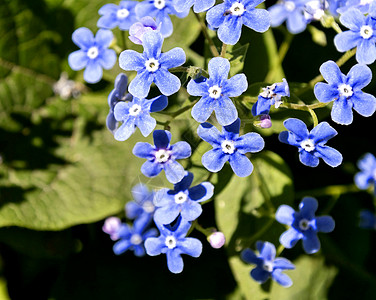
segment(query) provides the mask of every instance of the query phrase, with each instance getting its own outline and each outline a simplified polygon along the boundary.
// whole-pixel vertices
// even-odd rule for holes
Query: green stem
[[[188,72],[189,67],[188,69],[188,67],[183,67],[182,66],[178,67],[170,68],[169,71],[174,73],[179,72]]]
[[[227,44],[223,43],[222,46],[221,52],[220,56],[224,58],[226,54],[227,46]]]
[[[313,125],[314,127],[318,125],[318,119],[316,114],[313,109],[308,108],[308,110],[311,115],[313,121]]]
[[[194,14],[200,25],[205,38],[208,42],[210,51],[211,51],[212,55],[216,57],[220,55],[213,41],[209,35],[206,24],[205,23],[199,14],[195,13]]]
[[[283,251],[285,248],[281,243],[277,249],[276,253],[276,257],[280,256]]]
[[[126,50],[127,49],[126,40],[125,31],[121,30],[121,34],[122,46],[123,50]]]
[[[202,227],[198,222],[194,222],[194,228],[198,230],[199,232],[203,233],[206,237],[210,236],[213,232],[211,229],[207,229]]]

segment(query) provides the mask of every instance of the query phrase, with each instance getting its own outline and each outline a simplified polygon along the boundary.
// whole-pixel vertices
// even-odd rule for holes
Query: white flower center
[[[170,151],[163,149],[158,150],[155,154],[155,157],[157,161],[157,162],[162,163],[167,162],[169,160],[170,156]]]
[[[313,140],[309,139],[305,139],[307,140],[302,141],[300,145],[301,145],[301,146],[305,151],[310,152],[314,150],[315,149],[315,145]]]
[[[137,104],[134,104],[129,110],[129,115],[133,116],[137,116],[141,111],[141,106]]]
[[[142,206],[145,212],[148,213],[152,213],[154,211],[155,207],[153,203],[151,202],[153,201],[145,201]]]
[[[124,9],[119,9],[117,12],[117,18],[120,19],[124,19],[128,17],[129,13],[129,11],[127,9],[123,8]]]
[[[363,25],[360,30],[360,35],[361,35],[363,39],[368,39],[372,37],[373,33],[373,28],[372,30],[371,26],[367,25]]]
[[[230,154],[234,153],[235,149],[234,142],[230,140],[224,140],[221,144],[222,151],[225,153]]]
[[[352,87],[349,85],[345,84],[341,84],[338,88],[338,90],[340,94],[340,96],[343,96],[347,98],[352,96],[353,94]]]
[[[176,247],[176,240],[173,236],[169,236],[167,237],[166,237],[165,241],[165,245],[170,249],[172,249]]]
[[[176,204],[180,204],[184,203],[187,199],[188,198],[186,194],[184,192],[180,192],[178,193],[174,196],[175,202]]]
[[[231,14],[237,16],[241,16],[245,11],[244,5],[242,3],[236,2],[231,6],[230,10]]]
[[[269,261],[264,261],[263,264],[263,269],[268,272],[272,272],[274,267],[273,262]]]
[[[90,50],[87,51],[87,55],[90,59],[94,59],[98,56],[99,52],[98,48],[95,46],[92,47],[88,49]]]
[[[216,85],[215,85],[209,88],[209,96],[214,99],[218,99],[221,95],[221,91],[222,91],[220,87]]]
[[[149,59],[145,62],[145,66],[148,71],[150,72],[154,72],[159,69],[159,64],[158,60],[157,60],[153,58],[150,59]]]
[[[263,97],[266,98],[272,98],[274,94],[274,89],[275,91],[276,84],[273,84],[273,85],[265,87],[266,88],[262,88],[263,92],[259,94]]]
[[[154,0],[154,5],[156,8],[161,10],[162,9],[165,7],[165,0]]]
[[[296,7],[294,2],[292,1],[286,1],[285,3],[285,7],[287,10],[288,11],[293,11],[295,8]]]
[[[134,234],[132,235],[130,240],[131,244],[136,245],[137,245],[141,244],[143,240],[142,241],[142,237],[138,234]]]
[[[310,225],[309,222],[310,221],[306,219],[302,219],[301,221],[300,219],[299,226],[300,229],[305,231],[305,230],[309,229]]]

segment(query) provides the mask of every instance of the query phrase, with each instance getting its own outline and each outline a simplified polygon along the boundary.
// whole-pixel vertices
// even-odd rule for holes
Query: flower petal
[[[209,123],[204,123],[200,124],[197,130],[197,133],[199,137],[213,146],[215,146],[220,145],[220,144],[223,139],[220,132],[219,131],[216,127]]]
[[[154,153],[154,147],[148,143],[142,142],[137,142],[133,149],[132,153],[136,156],[142,158],[146,159],[150,159],[154,158],[153,151]]]
[[[229,162],[232,169],[236,175],[240,177],[244,177],[248,176],[252,173],[253,169],[253,165],[249,159],[249,158],[245,156],[245,155],[238,152],[234,152],[231,156],[230,154]]]
[[[344,52],[349,50],[358,46],[358,45],[361,41],[361,37],[358,33],[351,31],[345,31],[336,35],[334,39],[334,44],[338,51],[340,52]]]
[[[115,51],[111,49],[105,49],[102,54],[98,57],[98,60],[102,67],[107,70],[112,68],[115,64],[117,59],[117,56]]]
[[[331,232],[334,230],[335,224],[334,219],[330,216],[318,216],[320,217],[316,217],[316,223],[317,231],[327,233]]]
[[[201,214],[202,212],[202,208],[200,204],[196,202],[192,201],[186,201],[186,202],[182,204],[183,209],[181,211],[181,216],[188,221],[193,221],[198,218]]]
[[[153,137],[154,143],[157,149],[165,149],[169,146],[171,138],[171,134],[169,131],[163,130],[155,130],[153,133]]]
[[[103,29],[99,29],[96,34],[95,39],[96,44],[100,47],[104,48],[108,48],[112,41],[114,37],[112,32],[111,30]]]
[[[304,251],[308,254],[312,254],[318,252],[320,248],[320,242],[317,236],[316,232],[307,230],[303,238],[303,247]]]
[[[256,281],[260,283],[264,283],[270,277],[270,273],[266,271],[262,268],[261,267],[257,267],[253,269],[250,274],[251,274],[251,277]]]
[[[141,54],[133,50],[126,50],[122,52],[121,51],[119,58],[119,66],[126,71],[135,70],[137,71],[143,69],[145,66],[145,61]]]
[[[89,83],[96,83],[100,81],[102,77],[103,73],[102,67],[100,66],[99,62],[98,62],[94,60],[89,60],[87,65],[84,71],[84,80]]]
[[[315,218],[315,213],[317,210],[318,206],[318,202],[315,198],[309,197],[304,197],[299,205],[300,213],[302,217],[308,220],[311,220]]]
[[[274,266],[275,268],[284,270],[295,269],[294,263],[293,265],[292,262],[285,258],[276,258],[274,261]]]
[[[324,78],[329,84],[333,84],[338,85],[344,81],[344,76],[337,65],[334,61],[327,61],[320,66],[320,72]]]
[[[168,71],[162,68],[159,69],[159,70],[155,72],[155,83],[159,89],[161,93],[167,96],[169,96],[175,93],[179,90],[181,86],[181,82],[177,76],[172,74]]]
[[[193,257],[198,257],[201,255],[202,251],[202,244],[198,239],[194,238],[186,237],[188,238],[184,238],[184,240],[178,242],[177,245],[182,251],[185,254],[189,255]]]
[[[199,78],[190,80],[187,86],[187,91],[190,95],[195,96],[203,96],[208,94],[208,84],[206,83],[207,79],[208,78],[203,77],[199,77]]]
[[[144,244],[147,254],[151,256],[155,256],[161,254],[164,247],[166,247],[164,241],[165,243],[165,239],[164,237],[160,237],[156,238],[154,237],[150,237],[152,238],[147,238]]]
[[[181,164],[173,160],[170,160],[163,165],[163,167],[165,171],[166,177],[168,181],[174,184],[177,183],[182,180],[183,176],[184,178],[185,171]]]
[[[141,132],[144,137],[148,136],[154,129],[156,126],[156,120],[149,115],[148,113],[144,112],[139,115],[139,117],[136,122],[136,126],[140,129]]]
[[[133,118],[129,118],[117,129],[114,135],[114,138],[118,141],[124,141],[128,139],[135,131],[136,127],[135,126],[134,120]]]
[[[224,154],[220,148],[215,148],[205,153],[202,157],[202,164],[203,164],[205,168],[212,172],[216,172],[220,171],[223,167],[226,161],[229,160],[229,155]]]
[[[326,83],[320,82],[314,86],[314,93],[316,98],[321,102],[326,103],[337,99],[339,95],[339,93],[338,89]]]
[[[86,52],[81,50],[79,50],[72,52],[68,57],[68,63],[72,70],[77,71],[82,69],[87,65],[89,61],[89,57],[87,56]]]
[[[231,97],[237,97],[247,90],[248,86],[247,78],[246,78],[245,74],[238,74],[225,81],[222,88],[222,92],[228,96]]]
[[[148,59],[152,58],[157,59],[158,59],[160,55],[163,42],[163,38],[161,34],[156,31],[152,30],[144,33],[143,38],[143,40],[144,54],[145,52]]]
[[[210,77],[215,83],[219,83],[224,80],[227,80],[230,68],[230,64],[228,60],[224,58],[220,57],[216,57],[212,59],[211,59],[208,64],[208,69]]]
[[[189,198],[194,201],[200,202],[205,201],[209,199],[213,196],[214,192],[214,185],[209,182],[202,182],[202,183],[189,189]]]
[[[371,39],[367,39],[369,40],[364,40],[358,45],[356,53],[356,59],[359,63],[364,64],[371,64],[375,62],[376,58],[376,48],[375,41]]]
[[[114,244],[113,248],[113,252],[117,255],[119,255],[127,251],[132,245],[128,240],[121,240]]]
[[[290,277],[282,272],[282,270],[278,269],[276,270],[274,270],[271,275],[272,279],[276,281],[279,284],[284,287],[288,287],[292,286],[293,283]]]
[[[226,126],[231,124],[236,121],[238,117],[238,113],[236,108],[234,104],[231,99],[225,96],[223,96],[215,101],[214,102],[214,109],[218,123],[223,126]]]
[[[241,256],[242,260],[250,264],[259,264],[260,262],[260,258],[257,257],[257,256],[251,249],[247,248],[241,252]]]
[[[361,115],[365,117],[367,117],[372,116],[376,109],[376,99],[373,95],[359,91],[358,91],[353,94],[353,95],[351,99],[353,103],[353,107],[355,111],[356,111]]]
[[[178,48],[174,48],[167,52],[161,54],[161,56],[159,60],[160,65],[167,69],[180,66],[184,64],[186,60],[186,56],[185,54],[184,49],[176,47]]]
[[[159,163],[153,162],[147,160],[141,167],[141,172],[147,177],[154,177],[158,175],[161,171],[163,167]]]
[[[353,89],[361,89],[368,85],[371,82],[372,78],[372,72],[370,68],[364,65],[357,64],[351,68],[347,76],[349,80],[348,83],[352,88]]]
[[[154,79],[153,77],[154,77],[152,73],[151,73],[146,70],[144,70],[139,73],[136,76],[130,83],[129,87],[128,88],[129,92],[134,96],[139,98],[142,99],[146,98],[150,90],[150,86]]]
[[[183,141],[180,141],[171,146],[171,150],[175,159],[181,159],[188,158],[190,155],[191,157],[191,147],[187,142]]]
[[[213,7],[208,11],[206,15],[206,19],[209,25],[213,28],[217,28],[224,22],[225,18],[224,13],[226,9],[225,3],[221,3]]]
[[[243,24],[248,27],[256,31],[257,32],[263,32],[267,31],[270,26],[270,15],[268,11],[264,9],[253,9],[249,11],[247,9],[246,11],[242,17]]]
[[[158,223],[163,224],[169,224],[173,222],[178,216],[180,212],[180,205],[178,205],[174,203],[170,203],[170,204],[157,209],[154,214],[154,218]]]
[[[242,22],[241,18],[235,17],[228,15],[224,20],[223,24],[219,26],[217,34],[218,34],[218,37],[223,43],[231,45],[235,45],[239,40],[241,35],[242,26]]]
[[[310,135],[316,144],[320,143],[324,143],[338,134],[337,131],[326,122],[322,122],[316,126],[311,130]]]
[[[281,235],[279,239],[280,243],[286,248],[293,248],[296,244],[302,237],[302,234],[297,231],[293,228],[290,228]]]
[[[72,35],[72,39],[75,44],[79,47],[86,50],[93,46],[94,42],[94,35],[88,28],[82,27],[75,30]]]
[[[341,98],[335,101],[334,101],[331,112],[331,116],[333,121],[339,124],[344,125],[348,125],[352,123],[353,119],[352,104],[347,101],[348,100],[341,97]]]
[[[168,99],[165,95],[161,95],[159,96],[158,96],[149,100],[150,102],[150,112],[157,112],[161,111],[167,107],[168,103]]]
[[[281,205],[277,210],[276,215],[275,213],[275,218],[279,223],[287,225],[292,225],[294,218],[295,210],[291,207],[287,205]]]
[[[302,121],[298,119],[294,118],[290,118],[286,120],[283,123],[286,129],[287,129],[296,135],[299,139],[303,140],[307,138],[309,134],[306,124]]]
[[[208,97],[202,97],[193,107],[191,113],[192,116],[196,121],[201,123],[206,121],[210,116],[214,109],[214,101],[212,98]]]
[[[177,273],[181,273],[183,270],[184,265],[182,257],[180,255],[180,251],[176,251],[178,250],[176,247],[175,249],[167,251],[166,256],[167,254],[167,265],[170,272],[177,274]]]
[[[238,152],[242,154],[244,154],[250,152],[254,153],[260,151],[264,148],[265,144],[264,140],[263,139],[260,134],[252,132],[239,137],[235,142],[234,145]]]
[[[328,146],[322,146],[318,145],[316,148],[316,150],[320,155],[320,156],[328,165],[332,167],[336,167],[340,165],[342,162],[343,158],[340,152],[333,148]]]

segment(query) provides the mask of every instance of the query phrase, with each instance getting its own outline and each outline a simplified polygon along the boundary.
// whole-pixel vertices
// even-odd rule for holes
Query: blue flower
[[[143,36],[143,44],[144,50],[143,55],[133,50],[126,50],[121,53],[119,59],[119,64],[121,68],[128,71],[133,70],[137,71],[137,75],[129,85],[129,92],[134,96],[140,98],[145,98],[149,92],[151,83],[155,82],[161,93],[167,96],[174,94],[180,89],[181,84],[179,78],[167,71],[168,69],[182,65],[186,59],[183,49],[177,47],[165,53],[161,53],[163,39],[160,33],[155,31],[148,31]]]
[[[213,196],[214,186],[209,182],[203,182],[200,184],[190,188],[193,180],[193,174],[187,171],[184,178],[174,186],[174,190],[169,190],[166,188],[160,190],[155,194],[154,203],[157,208],[155,212],[154,218],[158,223],[165,224],[171,224],[178,216],[180,214],[182,218],[188,221],[192,221],[199,217],[202,212],[202,206],[198,203],[208,200]]]
[[[271,105],[275,105],[276,108],[278,108],[282,102],[281,98],[286,96],[289,97],[290,93],[288,84],[285,78],[283,78],[283,82],[277,83],[262,89],[264,91],[259,94],[257,102],[252,106],[252,112],[253,116],[257,116],[263,114],[269,114],[270,109]]]
[[[133,154],[139,157],[147,159],[147,161],[141,166],[141,172],[148,177],[155,177],[164,169],[168,181],[174,184],[182,180],[185,174],[184,168],[175,160],[178,159],[188,158],[191,154],[191,147],[187,142],[183,141],[178,142],[174,145],[170,145],[171,133],[164,130],[155,130],[153,133],[153,137],[155,145],[153,146],[148,143],[138,142],[133,149]]]
[[[307,25],[307,22],[304,15],[304,11],[305,5],[309,0],[284,0],[272,6],[268,10],[270,14],[271,22],[271,26],[274,27],[280,26],[286,19],[286,23],[288,31],[294,34],[300,33],[304,31]]]
[[[294,209],[287,205],[281,205],[277,210],[275,218],[279,223],[287,225],[291,227],[281,235],[279,240],[282,245],[287,248],[292,248],[302,238],[304,251],[309,254],[316,253],[320,248],[320,242],[317,236],[318,232],[328,233],[334,230],[335,223],[332,217],[328,216],[315,217],[315,213],[319,204],[316,199],[309,197],[304,197],[299,205],[300,212],[295,212]]]
[[[136,127],[138,127],[144,137],[148,136],[154,129],[156,125],[156,120],[150,116],[150,113],[160,111],[167,107],[168,103],[167,96],[162,95],[149,100],[147,99],[140,99],[134,96],[132,102],[119,102],[115,105],[114,112],[115,120],[123,123],[116,131],[114,135],[115,139],[119,141],[124,141],[128,139],[135,131]]]
[[[266,32],[270,26],[270,19],[269,12],[264,9],[256,9],[254,8],[265,0],[225,0],[224,2],[215,6],[208,11],[206,17],[207,21],[211,28],[218,29],[218,38],[225,44],[235,45],[239,41],[243,24],[257,32]]]
[[[307,2],[306,1],[304,8],[304,16],[306,20],[307,24],[313,21],[318,21],[322,19],[325,15],[325,12],[328,8],[328,3],[327,1],[315,0],[311,0]]]
[[[152,17],[146,16],[147,17],[143,17],[140,21],[135,23],[130,27],[129,32],[129,38],[133,43],[142,45],[143,36],[146,32],[154,30],[159,30],[157,24]]]
[[[305,123],[298,119],[291,118],[284,121],[284,126],[290,131],[284,131],[279,134],[279,140],[282,142],[299,148],[299,159],[305,166],[316,167],[319,163],[319,158],[323,158],[324,162],[333,167],[340,165],[342,161],[342,157],[341,153],[325,144],[328,140],[337,135],[337,131],[326,122],[321,122],[309,132]]]
[[[107,69],[111,69],[114,65],[116,61],[116,54],[114,50],[108,48],[113,39],[113,35],[111,31],[102,29],[98,30],[95,38],[92,33],[88,28],[82,27],[74,31],[72,35],[72,39],[75,44],[81,48],[81,49],[70,54],[68,58],[68,63],[73,70],[77,71],[85,68],[84,75],[84,80],[90,83],[97,83],[102,78],[103,72],[102,68]]]
[[[118,233],[119,241],[113,245],[113,250],[116,255],[119,255],[129,250],[134,251],[135,256],[144,256],[145,252],[144,245],[145,240],[151,237],[157,236],[157,230],[154,228],[146,230],[150,222],[150,218],[147,216],[142,216],[134,221],[133,227],[125,223],[122,224]]]
[[[146,0],[137,4],[136,9],[136,13],[139,19],[143,17],[148,16],[156,18],[156,23],[161,25],[160,31],[163,37],[167,37],[171,35],[173,31],[173,26],[169,15],[175,15],[180,18],[183,18],[187,16],[189,12],[189,8],[181,12],[177,12],[174,7],[173,0]]]
[[[217,57],[210,60],[208,66],[210,79],[202,77],[196,80],[191,79],[187,86],[187,90],[190,95],[202,97],[194,106],[191,113],[193,118],[200,123],[207,121],[214,109],[219,124],[225,126],[234,122],[237,118],[238,114],[235,106],[229,97],[236,97],[241,95],[248,87],[246,76],[243,74],[238,74],[228,79],[230,64],[228,60],[220,57]]]
[[[338,13],[343,14],[347,11],[355,8],[360,10],[362,14],[366,14],[369,13],[374,17],[375,17],[376,9],[375,1],[371,0],[365,0],[367,1],[361,0],[347,0],[344,5],[343,5],[339,8],[337,10]],[[372,5],[374,5],[373,7],[372,9]]]
[[[176,10],[176,11],[181,12],[188,10],[193,6],[193,12],[198,13],[206,11],[214,5],[216,1],[214,0],[174,0],[174,6]]]
[[[131,219],[135,219],[140,217],[140,216],[145,214],[151,217],[154,215],[155,207],[153,201],[155,195],[154,191],[149,191],[146,185],[140,183],[133,187],[132,190],[133,201],[127,202],[125,209],[126,214],[127,218]]]
[[[356,184],[358,188],[364,190],[368,188],[371,184],[374,185],[374,191],[376,195],[376,160],[375,156],[370,153],[367,153],[359,160],[357,164],[359,168],[361,171],[356,174],[354,179]]]
[[[342,32],[336,35],[334,39],[334,44],[339,52],[344,52],[356,47],[357,47],[356,54],[356,60],[362,64],[372,64],[376,59],[376,19],[372,18],[371,15],[365,16],[357,9],[351,9],[340,15],[340,22],[346,27],[350,29],[350,30]],[[376,11],[375,16],[376,18]]]
[[[212,145],[213,149],[205,153],[202,157],[202,164],[211,172],[217,172],[222,169],[226,161],[229,161],[231,167],[235,174],[240,177],[245,177],[250,175],[253,170],[253,165],[245,154],[249,152],[253,153],[261,151],[264,147],[264,139],[257,133],[248,133],[239,137],[240,119],[238,119],[232,124],[224,127],[221,134],[216,127],[208,123],[200,124],[197,131],[199,136],[205,141]]]
[[[362,210],[360,213],[360,217],[359,226],[360,228],[367,229],[376,230],[376,218],[375,214],[368,210]]]
[[[285,274],[281,272],[284,270],[288,270],[295,269],[295,266],[288,260],[284,258],[275,258],[276,254],[276,250],[274,245],[268,242],[263,242],[259,241],[256,243],[256,247],[259,253],[258,257],[251,249],[246,249],[241,252],[241,256],[242,260],[250,264],[254,264],[257,266],[250,273],[251,277],[256,281],[260,283],[264,283],[267,279],[271,277],[275,281],[281,285],[285,287],[290,287],[292,283],[291,279]]]
[[[117,128],[117,122],[114,115],[114,108],[117,103],[121,101],[131,101],[133,97],[132,96],[132,95],[127,93],[127,88],[128,80],[127,76],[123,73],[119,73],[115,80],[114,87],[114,88],[111,92],[108,97],[109,113],[106,120],[106,125],[109,130],[114,134]]]
[[[132,24],[138,20],[135,11],[135,6],[139,3],[135,1],[120,1],[119,5],[111,4],[106,4],[100,8],[98,12],[101,16],[96,24],[100,28],[108,29],[112,29],[118,26],[120,30],[128,30]]]
[[[353,115],[352,108],[360,114],[365,117],[371,116],[376,111],[376,98],[372,95],[361,91],[361,89],[368,85],[371,81],[372,77],[372,71],[367,66],[358,64],[352,67],[347,75],[342,74],[338,66],[333,61],[329,61],[322,64],[320,71],[324,78],[328,83],[328,84],[320,82],[315,85],[314,89],[314,93],[317,99],[321,102],[328,103],[326,102],[334,101],[331,113],[332,120],[338,124],[347,125],[352,123],[353,119]]]
[[[184,265],[181,254],[186,254],[195,257],[200,257],[202,250],[202,243],[198,239],[194,238],[186,237],[187,233],[191,226],[191,223],[180,218],[179,219],[174,226],[168,225],[163,225],[157,222],[155,222],[160,232],[160,236],[155,238],[148,238],[145,242],[146,253],[151,256],[154,256],[166,253],[168,269],[173,273],[182,273]]]

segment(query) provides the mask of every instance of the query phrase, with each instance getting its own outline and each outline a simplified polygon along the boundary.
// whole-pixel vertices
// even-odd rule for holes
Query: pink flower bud
[[[116,240],[119,238],[118,233],[119,230],[122,224],[120,219],[116,217],[110,217],[106,219],[104,224],[102,228],[103,232],[104,232],[110,235],[110,237],[112,240]]]
[[[257,119],[254,123],[255,126],[262,128],[270,128],[272,125],[271,119],[269,115],[265,114],[263,115],[261,115],[257,116]]]
[[[213,233],[208,237],[208,240],[210,244],[213,248],[218,249],[222,247],[225,243],[226,240],[224,234],[221,232],[218,231]]]

